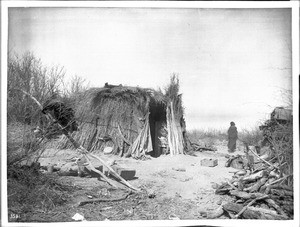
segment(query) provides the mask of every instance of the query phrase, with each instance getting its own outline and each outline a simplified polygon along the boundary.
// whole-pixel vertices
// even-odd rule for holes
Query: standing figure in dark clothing
[[[234,122],[231,122],[230,124],[230,128],[228,130],[228,150],[231,154],[232,153],[235,151],[236,147],[236,142],[238,138],[238,134],[237,129]]]

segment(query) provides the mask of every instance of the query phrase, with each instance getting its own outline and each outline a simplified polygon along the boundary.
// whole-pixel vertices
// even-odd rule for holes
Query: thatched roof
[[[74,103],[74,107],[76,119],[80,127],[80,131],[76,133],[75,138],[88,149],[101,149],[102,147],[101,143],[97,142],[97,138],[101,138],[108,135],[114,138],[120,147],[121,145],[121,141],[117,141],[120,137],[119,128],[126,139],[133,143],[141,131],[144,127],[145,123],[144,119],[150,111],[151,118],[156,118],[156,116],[161,116],[165,117],[165,113],[161,114],[162,108],[165,112],[166,104],[165,97],[161,91],[155,91],[154,89],[146,88],[123,86],[114,86],[109,88],[105,87],[101,88],[92,88],[78,95]]]
[[[125,112],[129,109],[135,109],[145,114],[149,111],[149,106],[161,105],[165,105],[165,98],[161,91],[155,91],[155,89],[124,86],[117,86],[112,88],[92,88],[81,94],[76,102],[76,114],[80,122],[80,118],[83,117],[86,119],[91,117],[91,112],[107,116],[107,112],[114,111],[114,114],[121,114]]]

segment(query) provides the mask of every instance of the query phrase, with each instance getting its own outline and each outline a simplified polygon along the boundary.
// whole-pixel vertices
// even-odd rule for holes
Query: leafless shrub
[[[59,66],[47,67],[42,64],[41,59],[37,58],[32,53],[28,52],[20,57],[17,55],[10,54],[8,60],[8,92],[7,99],[8,103],[7,112],[8,122],[21,122],[29,124],[37,124],[42,117],[41,113],[37,110],[36,105],[29,97],[18,90],[21,89],[37,98],[37,100],[41,103],[56,93],[60,93],[63,85],[63,81],[65,74],[64,68]]]
[[[217,145],[218,142],[222,141],[227,140],[227,136],[225,132],[223,130],[211,129],[204,130],[202,129],[198,129],[196,130],[192,130],[187,132],[188,137],[192,143],[196,143],[201,145],[201,144],[206,146],[209,147]]]
[[[63,96],[70,97],[74,97],[75,95],[75,98],[81,93],[87,90],[90,86],[88,82],[83,78],[79,76],[75,75],[70,80],[70,82],[65,85],[65,89],[63,95]]]
[[[9,167],[22,162],[22,163],[26,164],[33,162],[38,162],[39,157],[46,148],[47,139],[43,137],[37,137],[33,131],[33,128],[29,125],[18,122],[14,123],[10,123],[7,127],[7,165],[9,169]]]
[[[249,145],[255,146],[258,145],[263,138],[263,134],[261,130],[257,127],[256,128],[248,129],[243,129],[239,131],[239,136],[238,136],[240,140],[248,144]]]
[[[59,183],[49,175],[41,174],[39,168],[38,160],[40,156],[47,147],[48,139],[48,134],[44,129],[49,126],[48,122],[32,98],[19,90],[26,92],[36,98],[42,105],[48,99],[56,94],[59,98],[63,96],[67,100],[73,94],[85,89],[82,85],[83,80],[78,77],[72,80],[71,85],[70,93],[64,94],[64,86],[65,72],[64,67],[58,66],[48,67],[42,64],[42,61],[31,53],[29,52],[21,56],[10,54],[8,60],[8,73],[7,116],[8,120],[7,131],[7,165],[8,207],[12,210],[18,210],[18,213],[26,214],[28,212],[38,209],[46,212],[65,202],[69,191],[73,189],[67,185],[63,185]],[[42,126],[38,130],[37,126]]]
[[[293,126],[291,122],[290,124],[282,125],[278,125],[278,129],[272,134],[271,141],[270,141],[274,152],[277,159],[277,163],[279,164],[280,171],[282,175],[292,175],[293,173]],[[286,184],[290,185],[294,182],[289,177]]]

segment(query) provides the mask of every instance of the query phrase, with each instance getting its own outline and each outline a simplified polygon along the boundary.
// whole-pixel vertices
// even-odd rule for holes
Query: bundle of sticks
[[[261,158],[258,154],[253,151],[251,151],[262,164],[257,169],[247,170],[239,170],[233,175],[232,179],[222,183],[222,184],[215,187],[215,194],[228,195],[233,196],[234,202],[222,203],[220,207],[214,212],[206,216],[212,218],[219,217],[225,213],[232,218],[251,219],[260,219],[283,220],[292,219],[294,214],[293,191],[293,186],[288,179],[294,176],[283,174],[276,162],[272,163]]]

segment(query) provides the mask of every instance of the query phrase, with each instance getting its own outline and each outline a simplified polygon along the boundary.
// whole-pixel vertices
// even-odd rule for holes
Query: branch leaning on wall
[[[57,122],[57,123],[59,127],[62,131],[64,135],[68,138],[73,145],[86,159],[86,160],[90,160],[90,158],[92,158],[96,159],[102,163],[106,168],[108,168],[113,175],[129,188],[135,191],[141,191],[130,184],[117,173],[103,160],[99,157],[95,155],[91,154],[74,139],[64,127]],[[89,162],[89,165],[93,171],[97,173],[105,179],[107,183],[108,183],[114,187],[118,187],[116,185],[112,183],[105,177],[103,173],[99,173],[92,164],[93,163]],[[41,110],[43,109],[42,105],[37,101],[37,99],[30,94],[20,89],[14,89],[20,91],[27,95],[38,105]],[[52,122],[56,122],[52,115],[49,113],[45,114],[48,120]]]

